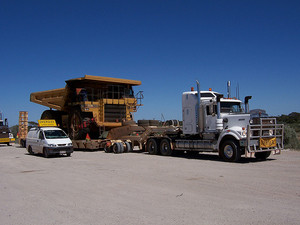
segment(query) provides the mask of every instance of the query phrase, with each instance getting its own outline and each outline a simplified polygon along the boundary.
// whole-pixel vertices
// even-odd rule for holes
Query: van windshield
[[[61,130],[45,130],[44,132],[46,139],[55,139],[68,138],[68,136]]]

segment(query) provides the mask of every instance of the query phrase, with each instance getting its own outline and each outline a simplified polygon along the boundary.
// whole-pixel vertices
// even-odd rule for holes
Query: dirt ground
[[[280,155],[272,156],[266,161],[258,161],[254,159],[244,159],[239,163],[227,163],[219,160],[216,155],[180,156],[172,157],[154,156],[144,153],[107,154],[102,151],[91,152],[77,151],[73,153],[71,157],[52,157],[47,159],[40,156],[28,155],[25,149],[18,146],[8,146],[2,145],[0,149],[0,217],[1,224],[48,224],[123,224],[156,224],[211,224],[296,224],[300,224],[300,152],[290,151],[285,151]]]

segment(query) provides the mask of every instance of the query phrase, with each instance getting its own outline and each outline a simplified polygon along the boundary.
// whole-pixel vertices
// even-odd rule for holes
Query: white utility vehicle
[[[49,127],[49,122],[46,123],[40,120],[39,122],[40,127],[36,128],[32,128],[28,133],[26,140],[26,147],[29,154],[42,154],[46,158],[52,155],[67,154],[65,155],[70,156],[73,151],[73,147],[72,142],[67,135],[62,129],[56,127],[55,121],[51,121],[50,125]]]

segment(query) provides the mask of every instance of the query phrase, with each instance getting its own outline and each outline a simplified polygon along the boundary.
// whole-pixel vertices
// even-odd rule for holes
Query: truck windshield
[[[61,130],[45,130],[44,132],[46,139],[55,139],[68,138],[68,136]]]
[[[244,113],[244,110],[241,105],[240,102],[221,102],[221,113]]]

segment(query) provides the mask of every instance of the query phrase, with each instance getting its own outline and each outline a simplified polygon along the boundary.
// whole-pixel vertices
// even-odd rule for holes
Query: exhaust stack
[[[200,85],[198,81],[196,79],[197,85],[198,101],[198,133],[201,134],[204,130],[204,128],[203,107],[201,104],[201,100]]]

